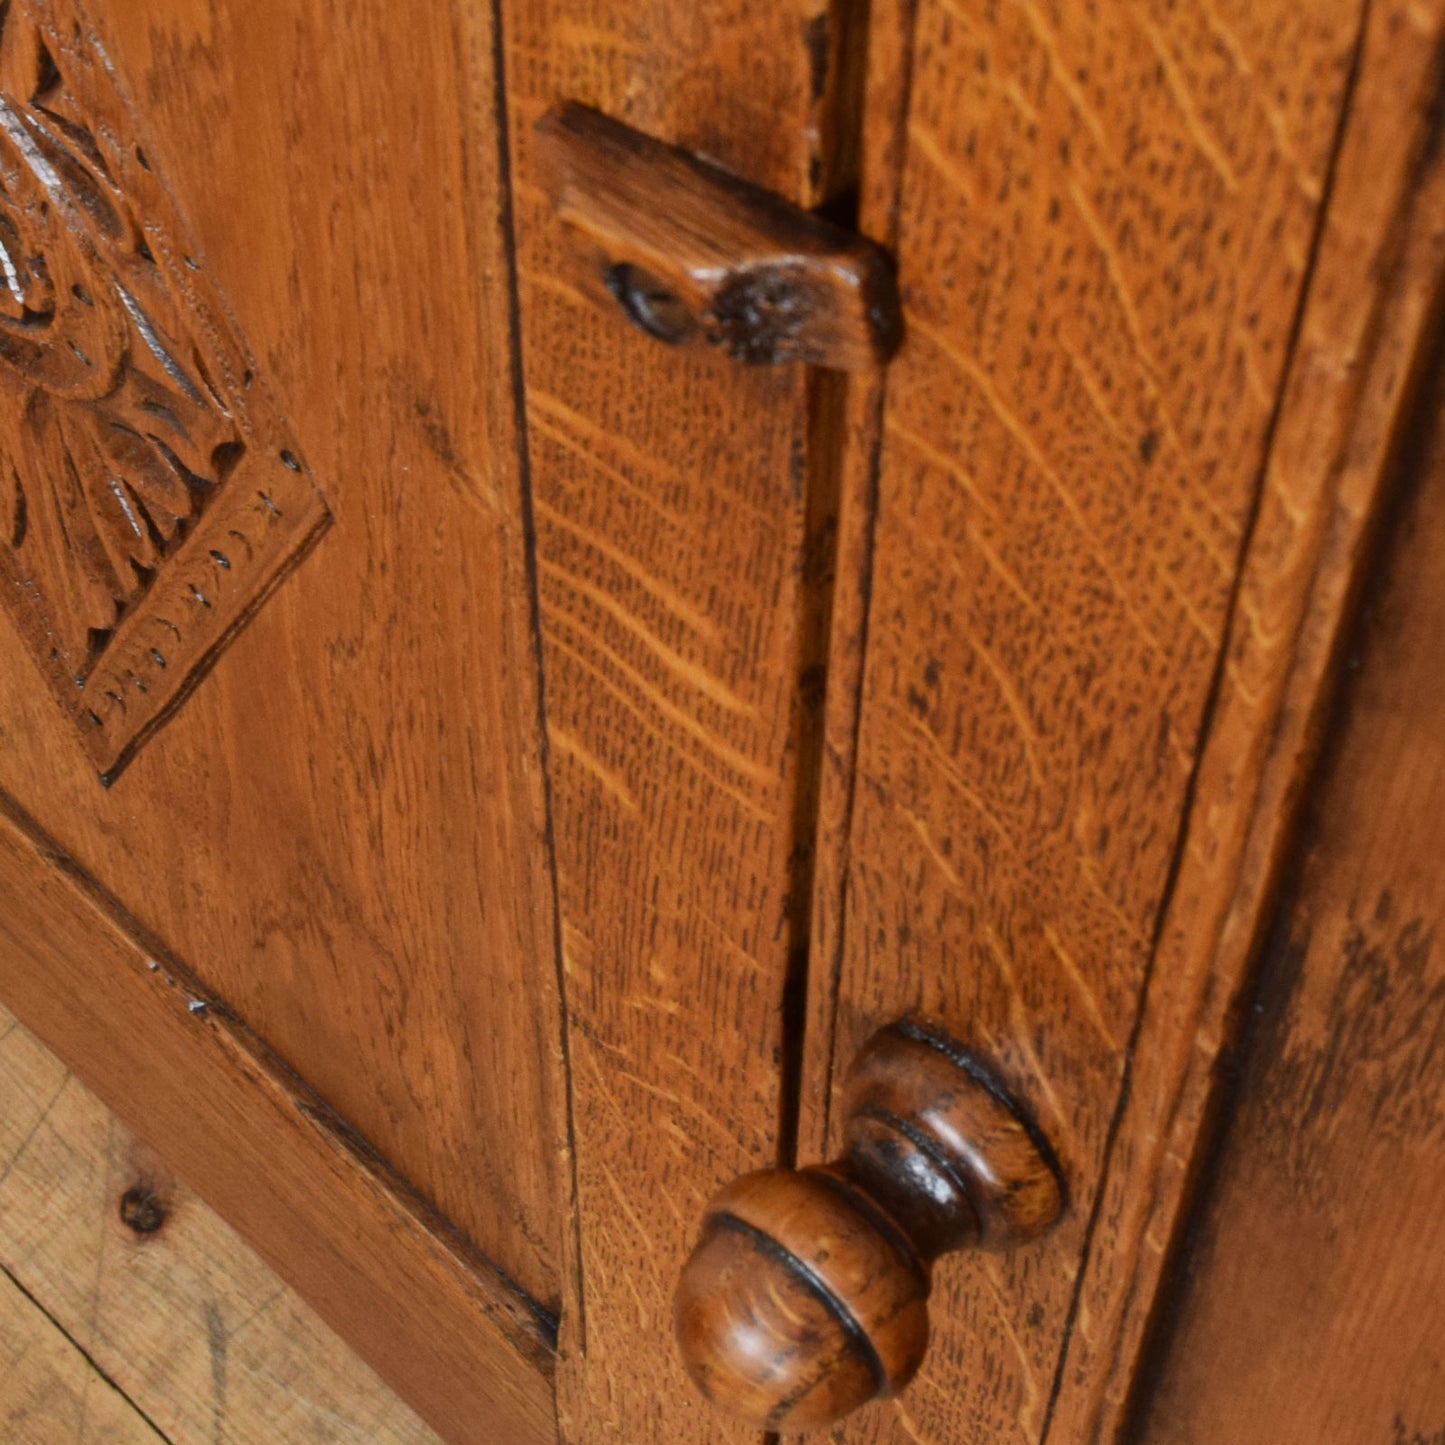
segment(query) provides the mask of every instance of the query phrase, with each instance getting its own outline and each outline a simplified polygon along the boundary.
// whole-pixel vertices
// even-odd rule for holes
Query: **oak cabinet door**
[[[837,1157],[848,1063],[878,1024],[918,1010],[995,1068],[1058,1152],[1070,1195],[1062,1221],[1036,1245],[944,1259],[933,1278],[931,1346],[915,1385],[839,1428],[850,1442],[1066,1442],[1116,1439],[1165,1257],[1180,1220],[1215,1067],[1289,836],[1327,671],[1431,326],[1441,271],[1439,166],[1430,133],[1442,7],[1323,5],[946,4],[872,5],[860,227],[896,251],[908,339],[881,382],[852,396],[853,446],[843,474],[800,1139],[804,1160]]]

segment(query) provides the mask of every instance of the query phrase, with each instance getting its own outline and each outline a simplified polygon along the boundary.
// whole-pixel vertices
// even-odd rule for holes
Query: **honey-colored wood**
[[[677,1295],[676,1331],[684,1364],[701,1393],[722,1412],[762,1429],[810,1429],[831,1423],[867,1401],[906,1386],[923,1356],[928,1336],[926,1271],[912,1252],[841,1191],[843,1181],[818,1169],[794,1174],[768,1170],[743,1177],[711,1201],[699,1242],[684,1268]]]
[[[338,10],[317,0],[16,0],[1,8],[0,445],[0,581],[0,993],[451,1438],[712,1445],[757,1439],[699,1408],[670,1344],[672,1290],[710,1196],[747,1172],[885,1146],[847,1128],[844,1062],[882,1020],[921,1010],[990,1064],[1059,1150],[1072,1199],[1058,1229],[1003,1256],[969,1248],[938,1267],[934,1344],[913,1390],[840,1428],[849,1445],[1052,1445],[1114,1437],[1180,1211],[1220,1047],[1282,862],[1326,675],[1437,293],[1445,234],[1437,109],[1443,0],[956,2],[952,0],[549,0]],[[860,234],[895,252],[908,339],[881,373],[851,306],[876,253],[839,240],[847,330],[800,353],[835,367],[737,367],[657,338],[717,304],[707,266],[789,240],[754,207],[849,207],[857,171]],[[712,1261],[736,1288],[776,1302],[788,1279],[750,1275],[735,1233]],[[766,1202],[802,1238],[824,1218],[811,1183]],[[578,163],[582,133],[615,135],[628,128],[627,163]],[[1004,1193],[976,1227],[1007,1236],[1031,1199]],[[723,171],[732,210],[676,200]],[[869,1271],[887,1302],[918,1318],[895,1273]],[[262,461],[291,491],[250,490]],[[908,1372],[908,1332],[882,1352]]]
[[[520,358],[531,491],[577,1179],[576,1307],[563,1306],[557,1390],[564,1431],[572,1445],[654,1440],[686,1445],[757,1438],[725,1423],[699,1402],[672,1348],[672,1292],[707,1199],[728,1179],[778,1161],[786,1109],[787,999],[806,933],[805,857],[811,834],[798,762],[807,745],[819,568],[809,569],[809,374],[803,367],[728,367],[694,348],[668,349],[570,285],[570,239],[552,204],[537,122],[569,99],[715,164],[792,204],[811,204],[838,169],[823,152],[823,118],[840,72],[825,63],[846,6],[821,0],[712,0],[664,7],[585,0],[501,0],[520,311]]]
[[[185,1169],[183,1176],[367,1361],[448,1440],[483,1445],[541,1445],[556,1439],[550,1340],[526,1297],[456,1238],[344,1131],[344,1126],[160,946],[68,866],[67,860],[7,811],[0,811],[0,986],[22,1020],[150,1146]]]
[[[169,1441],[224,1440],[238,1445],[304,1445],[322,1441],[360,1445],[437,1445],[437,1438],[271,1270],[19,1022],[0,1010],[0,1268],[37,1304],[26,1338],[58,1328],[86,1361],[91,1399],[117,1390]],[[17,1409],[21,1423],[3,1434],[7,1442],[48,1437],[69,1445],[92,1437],[75,1429],[76,1417],[22,1394],[18,1372],[0,1369],[0,1422]]]
[[[554,932],[508,331],[511,301],[503,256],[501,148],[490,10],[473,5],[355,8],[341,24],[329,4],[193,0],[14,0],[5,23],[39,12],[59,35],[53,59],[80,114],[98,113],[131,160],[128,173],[111,167],[158,268],[214,298],[232,346],[207,342],[212,307],[179,303],[154,319],[209,357],[237,351],[233,384],[278,430],[331,519],[308,553],[210,660],[210,670],[107,790],[9,620],[0,625],[0,785],[89,876],[99,880],[471,1243],[554,1319],[562,1299],[567,1196]],[[105,67],[124,111],[100,110],[86,89]],[[0,972],[0,995],[24,1015],[31,983],[13,978]],[[130,183],[137,172],[165,191],[164,214]],[[75,1066],[91,1042],[72,1032],[60,1053]],[[181,554],[160,563],[150,588],[166,587]],[[183,1173],[203,1169],[169,1149]]]
[[[1180,1227],[1190,1167],[1218,1080],[1216,1064],[1261,937],[1268,928],[1275,882],[1291,851],[1295,815],[1322,726],[1321,701],[1369,552],[1397,435],[1413,416],[1414,387],[1435,342],[1445,261],[1445,157],[1439,145],[1440,53],[1445,41],[1445,4],[1371,5],[1322,233],[1238,593],[1209,726],[1201,751],[1172,894],[1158,929],[1158,949],[1131,1059],[1131,1087],[1121,1109],[1091,1253],[1081,1284],[1068,1361],[1058,1378],[1055,1438],[1111,1438],[1129,1394],[1162,1263]]]
[[[1400,481],[1407,494],[1349,653],[1343,709],[1332,719],[1327,764],[1308,790],[1308,813],[1249,1018],[1251,1041],[1230,1089],[1229,1124],[1191,1235],[1177,1319],[1159,1341],[1163,1373],[1134,1438],[1160,1445],[1311,1445],[1320,1441],[1431,1442],[1445,1425],[1445,906],[1445,767],[1441,727],[1445,707],[1445,386],[1438,371],[1417,415],[1422,434],[1409,448]]]
[[[894,1395],[911,1381],[924,1356],[929,1332],[927,1305],[933,1263],[944,1253],[970,1247],[998,1249],[1029,1241],[1052,1226],[1064,1205],[1064,1188],[1050,1149],[980,1064],[928,1023],[910,1020],[876,1033],[850,1069],[845,1108],[846,1152],[838,1159],[797,1172],[780,1169],[754,1172],[726,1186],[707,1207],[700,1239],[682,1272],[674,1305],[678,1345],[693,1382],[723,1412],[768,1430],[805,1430],[832,1423],[873,1399]]]
[[[902,324],[891,263],[877,247],[772,195],[584,107],[567,103],[538,123],[557,216],[577,235],[575,278],[605,310],[616,311],[666,345],[706,345],[746,364],[802,363],[844,371],[873,369],[890,359],[901,340]]]
[[[872,398],[859,394],[844,492],[839,558],[866,558],[862,572],[840,572],[832,684],[859,689],[830,700],[802,1139],[806,1152],[837,1146],[841,1065],[878,1018],[918,1008],[941,1019],[1033,1108],[1064,1163],[1075,1206],[1045,1241],[1000,1260],[968,1253],[939,1266],[934,1343],[915,1388],[894,1404],[866,1409],[840,1435],[849,1441],[1012,1442],[1092,1438],[1074,1409],[1074,1355],[1120,1298],[1125,1262],[1091,1255],[1110,1224],[1100,1196],[1129,1079],[1133,1041],[1251,521],[1355,60],[1361,6],[954,6],[874,5],[860,228],[896,251],[909,338]],[[1110,1298],[1080,1307],[1095,1268]]]

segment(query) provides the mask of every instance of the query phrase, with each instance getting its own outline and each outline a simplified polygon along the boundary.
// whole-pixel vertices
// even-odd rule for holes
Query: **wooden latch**
[[[710,347],[747,364],[797,363],[854,372],[880,366],[894,354],[903,336],[894,265],[881,248],[760,188],[584,106],[569,102],[550,112],[537,124],[546,179],[557,213],[568,229],[578,265],[577,280],[587,293],[666,345]]]

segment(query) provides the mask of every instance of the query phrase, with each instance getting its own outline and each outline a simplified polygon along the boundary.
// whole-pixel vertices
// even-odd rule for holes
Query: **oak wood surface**
[[[421,1204],[180,964],[10,811],[0,809],[0,981],[18,1016],[199,1193],[447,1440],[492,1445],[537,1445],[556,1439],[550,1337],[529,1301]]]
[[[8,6],[0,23],[0,86],[6,117],[0,160],[5,186],[6,304],[0,330],[7,458],[0,495],[7,536],[0,553],[0,597],[97,769],[108,780],[184,700],[229,639],[324,530],[331,516],[284,426],[252,383],[248,360],[203,269],[184,247],[183,225],[137,137],[116,77],[77,13],[58,3]]]
[[[809,203],[838,171],[821,138],[833,85],[834,10],[825,0],[711,0],[691,5],[502,0],[502,15],[528,460],[532,493],[580,1228],[577,1307],[563,1309],[558,1400],[568,1439],[574,1442],[755,1440],[701,1409],[671,1346],[671,1291],[709,1196],[737,1174],[776,1162],[784,1106],[785,994],[807,916],[797,751],[808,718],[805,682],[817,597],[807,562],[809,379],[802,367],[734,368],[659,343],[567,282],[569,239],[552,206],[536,125],[558,102],[577,101],[795,203]]]
[[[1408,496],[1371,578],[1367,612],[1348,649],[1343,707],[1332,716],[1326,763],[1309,785],[1305,826],[1292,851],[1290,883],[1269,940],[1245,1053],[1231,1082],[1230,1118],[1194,1223],[1174,1320],[1161,1333],[1162,1374],[1132,1438],[1167,1445],[1226,1440],[1235,1445],[1310,1445],[1319,1441],[1429,1442],[1445,1433],[1445,919],[1445,647],[1445,386],[1438,371],[1423,400],[1400,482]]]
[[[1208,731],[1201,752],[1172,895],[1163,918],[1089,1263],[1083,1276],[1067,1368],[1060,1372],[1054,1438],[1110,1439],[1118,1430],[1163,1260],[1180,1225],[1192,1161],[1214,1092],[1215,1064],[1269,915],[1275,882],[1291,848],[1294,817],[1323,725],[1320,706],[1370,547],[1399,432],[1413,417],[1414,388],[1436,341],[1445,268],[1445,159],[1439,143],[1445,5],[1372,4],[1309,292],[1239,587]]]
[[[85,73],[69,51],[106,55],[129,105],[122,138],[171,198],[175,222],[135,203],[157,262],[212,286],[248,350],[249,404],[284,423],[296,461],[323,494],[332,524],[109,790],[102,787],[13,630],[0,626],[0,786],[139,917],[443,1214],[547,1311],[559,1309],[566,1202],[554,940],[508,344],[510,298],[502,256],[500,157],[490,13],[483,6],[357,7],[341,23],[330,4],[101,0],[78,11],[72,40],[68,0],[33,0],[59,18],[61,73]]]
[[[0,989],[450,1433],[547,1438],[555,1319],[563,1431],[572,1441],[752,1439],[700,1413],[670,1349],[670,1288],[712,1191],[748,1168],[791,1162],[800,965],[813,933],[800,1153],[822,1159],[839,1147],[843,1063],[880,1019],[922,1007],[992,1060],[1056,1142],[1074,1190],[1062,1229],[1014,1258],[951,1261],[939,1270],[940,1338],[911,1396],[845,1430],[847,1440],[953,1442],[1109,1439],[1130,1381],[1224,1028],[1279,857],[1319,691],[1438,274],[1438,161],[1431,144],[1439,0],[1193,6],[816,0],[370,7],[107,0],[61,48],[102,38],[146,164],[176,208],[146,234],[163,268],[197,267],[247,355],[254,404],[324,500],[331,525],[107,793],[53,704],[24,637],[0,627],[0,787],[145,926],[46,874],[49,844],[8,823]],[[570,283],[534,127],[572,98],[802,205],[846,187],[862,139],[861,230],[897,250],[911,336],[888,378],[742,372],[669,351]],[[357,1131],[358,1158],[256,1046],[235,1013]],[[811,900],[815,722],[823,644],[829,643],[817,893]],[[288,1211],[240,1188],[243,1157],[313,1224],[303,1247]],[[162,951],[208,1007],[193,1015],[142,963]],[[836,603],[829,642],[833,489],[842,488]],[[365,1150],[393,1165],[462,1235],[413,1202]],[[172,1093],[202,1077],[219,1095],[188,1114]],[[846,104],[868,56],[867,124]]]
[[[26,1338],[57,1329],[85,1359],[91,1399],[117,1389],[173,1445],[202,1440],[251,1445],[370,1442],[380,1445],[436,1445],[437,1438],[272,1271],[17,1020],[0,1010],[0,1266],[36,1306]],[[38,1438],[77,1445],[94,1437],[73,1414],[26,1394],[16,1371],[0,1370],[0,1422],[17,1410],[22,1423],[4,1434],[7,1442]]]
[[[839,573],[802,1134],[806,1151],[836,1144],[841,1065],[878,1018],[920,1007],[1000,1066],[1058,1148],[1071,1188],[1071,1213],[1045,1241],[1006,1260],[959,1258],[939,1266],[936,1342],[911,1392],[838,1431],[838,1439],[943,1442],[1089,1439],[1089,1426],[1062,1419],[1065,1354],[1095,1327],[1077,1294],[1165,895],[1327,184],[1359,34],[1359,5],[1061,6],[874,6],[861,227],[896,247],[909,337],[877,393],[857,397],[841,524],[839,559],[873,558]],[[853,676],[860,694],[831,696]]]

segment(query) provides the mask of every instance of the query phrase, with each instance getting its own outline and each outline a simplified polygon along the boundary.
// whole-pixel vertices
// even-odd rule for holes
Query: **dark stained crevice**
[[[789,960],[782,993],[777,1160],[781,1168],[796,1166],[812,959],[811,938],[825,731],[827,680],[838,556],[837,543],[847,437],[846,430],[850,386],[861,384],[842,373],[810,368],[805,385],[804,451],[794,459],[793,486],[803,489],[804,519],[793,664],[795,710],[792,729],[793,798],[789,868]],[[813,177],[819,213],[850,232],[859,229],[858,170],[863,128],[869,0],[830,0],[829,9],[806,25],[802,38],[808,53],[817,118],[818,152],[814,158]]]
[[[805,518],[795,655],[794,781],[789,889],[790,956],[782,994],[777,1161],[780,1167],[797,1167],[811,972],[815,966],[812,933],[828,683],[827,669],[832,633],[850,386],[870,384],[844,374],[810,369],[806,387],[806,448],[801,469]],[[815,207],[830,221],[849,230],[858,230],[870,0],[831,0],[826,15],[815,18],[805,29],[820,148],[809,169]],[[838,964],[834,961],[829,995],[829,1078],[835,1032]],[[878,459],[875,453],[869,467],[868,528],[870,544]],[[780,1436],[768,1431],[760,1445],[778,1445]],[[846,580],[866,593],[868,576]],[[882,380],[872,384],[881,409]],[[865,550],[865,567],[871,568],[872,545]]]
[[[845,832],[836,844],[840,851],[838,896],[831,900],[837,920],[831,957],[813,960],[815,967],[829,971],[823,1004],[827,1041],[821,1045],[825,1058],[822,1137],[831,1138],[832,1085],[838,1075],[838,1007],[846,948],[848,871],[846,859],[854,814],[871,607],[874,539],[879,508],[884,414],[887,397],[887,372],[875,382],[859,434],[869,448],[860,495],[852,501],[861,513],[857,526],[862,539],[860,573],[850,579],[859,596],[857,649],[861,659],[848,712],[853,729],[848,744],[847,792],[840,809]],[[892,136],[886,149],[893,184],[885,230],[873,237],[897,259],[901,244],[902,192],[908,149],[908,117],[911,109],[917,0],[901,0],[898,11],[904,65],[897,105],[891,114],[867,116],[873,126],[887,124]],[[856,62],[859,89],[854,108],[861,128],[865,106],[863,92],[869,70],[867,48],[869,19],[865,2],[856,30],[861,53]],[[859,199],[863,175],[854,177],[852,225],[860,221]]]
[[[841,483],[844,413],[850,379],[840,373],[812,369],[806,381],[806,443],[799,467],[805,513],[794,651],[793,800],[789,870],[789,960],[783,988],[777,1157],[780,1167],[794,1167],[797,1153],[808,1004],[811,932],[824,732],[826,671],[835,580],[838,510]]]

